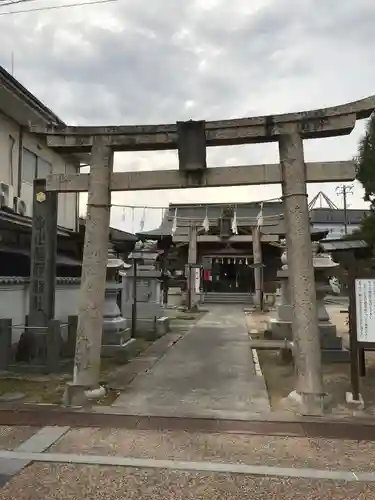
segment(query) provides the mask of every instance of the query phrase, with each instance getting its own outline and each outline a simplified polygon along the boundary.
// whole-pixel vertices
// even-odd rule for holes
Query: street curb
[[[251,348],[253,361],[256,375],[263,378],[263,373],[260,365],[258,353],[256,348]],[[250,344],[252,340],[251,334],[255,334],[258,333],[257,330],[253,329],[249,334],[248,339],[249,337]]]
[[[263,378],[263,373],[260,365],[259,358],[258,354],[256,349],[252,348],[252,354],[254,365],[256,375]]]

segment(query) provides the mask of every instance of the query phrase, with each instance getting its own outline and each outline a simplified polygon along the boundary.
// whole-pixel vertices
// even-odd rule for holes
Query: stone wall
[[[11,318],[13,325],[25,325],[25,318],[28,313],[29,305],[29,280],[24,278],[10,277],[0,277],[0,318]],[[76,278],[57,278],[57,282],[55,300],[55,318],[63,322],[67,322],[68,316],[77,314],[80,283],[80,279]],[[13,343],[17,342],[22,332],[22,328],[13,330]]]

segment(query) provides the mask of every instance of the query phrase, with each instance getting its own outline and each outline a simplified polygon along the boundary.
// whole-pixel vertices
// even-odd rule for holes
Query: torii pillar
[[[187,278],[188,286],[188,306],[189,310],[193,311],[197,310],[198,306],[198,296],[196,290],[196,281],[197,255],[197,227],[194,222],[189,228],[189,235],[188,258],[188,274]]]
[[[113,151],[107,144],[107,138],[102,136],[95,136],[91,152],[91,161],[88,196],[80,293],[79,300],[76,350],[74,364],[73,382],[68,384],[65,392],[64,401],[66,405],[81,405],[91,398],[96,399],[104,394],[104,389],[99,387],[99,379],[104,306],[107,265],[111,202],[110,180],[113,168]]]
[[[299,399],[304,414],[319,415],[323,413],[325,400],[322,377],[320,343],[312,251],[311,238],[309,228],[309,218],[306,183],[306,167],[304,162],[303,143],[300,135],[297,131],[286,135],[281,135],[279,139],[279,150],[282,175],[282,188],[286,226],[286,232],[291,300],[293,307],[292,329],[296,352],[294,358],[296,363],[297,379],[296,390],[292,395]]]
[[[255,288],[255,293],[254,300],[256,308],[262,309],[263,303],[263,280],[262,257],[261,236],[260,227],[256,226],[252,228],[253,261],[254,280]]]

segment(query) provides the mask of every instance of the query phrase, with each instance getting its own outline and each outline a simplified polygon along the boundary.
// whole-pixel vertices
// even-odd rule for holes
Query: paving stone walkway
[[[242,306],[221,305],[210,307],[209,311],[192,329],[167,351],[165,355],[148,371],[137,376],[126,388],[113,405],[118,409],[123,409],[124,413],[136,415],[246,419],[270,411],[267,393],[263,378],[255,373],[254,365]]]

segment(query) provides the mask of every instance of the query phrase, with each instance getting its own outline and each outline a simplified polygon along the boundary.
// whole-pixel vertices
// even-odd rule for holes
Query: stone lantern
[[[159,253],[156,247],[158,243],[149,239],[144,242],[137,242],[133,252],[129,258],[136,262],[136,273],[134,274],[135,269],[133,264],[128,270],[121,272],[123,281],[122,302],[122,311],[125,317],[131,322],[134,309],[134,290],[136,289],[136,318],[133,336],[144,337],[148,339],[153,339],[167,332],[169,328],[169,322],[168,317],[164,316],[164,312],[161,303],[161,283],[160,285],[161,272],[158,268],[157,260]],[[136,287],[134,285],[134,279],[136,282]]]
[[[348,361],[349,357],[349,352],[342,345],[342,339],[337,336],[337,331],[336,326],[331,323],[324,301],[325,296],[332,290],[329,280],[338,264],[333,261],[330,254],[321,251],[320,242],[312,241],[313,263],[316,287],[317,308],[322,357],[322,360],[326,362]],[[285,240],[281,240],[283,251],[281,258],[282,266],[277,275],[280,281],[281,292],[280,297],[280,303],[277,309],[277,317],[270,320],[266,333],[267,338],[286,340],[293,340],[292,327],[293,306],[291,303],[289,284],[289,272],[287,258],[287,250]]]
[[[130,340],[130,330],[127,326],[127,321],[122,316],[118,304],[118,296],[122,288],[122,284],[118,280],[119,272],[124,266],[124,262],[117,257],[113,249],[110,243],[108,253],[106,281],[105,300],[103,318],[102,355],[113,355],[125,347]]]

